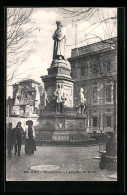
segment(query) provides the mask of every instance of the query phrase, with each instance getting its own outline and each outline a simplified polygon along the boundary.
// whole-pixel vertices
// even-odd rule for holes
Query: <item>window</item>
[[[82,67],[81,70],[81,76],[84,76],[84,67]]]
[[[111,127],[111,116],[107,116],[107,127]]]
[[[72,67],[71,74],[72,78],[76,78],[76,69]]]
[[[99,87],[95,86],[93,88],[93,103],[96,103],[98,98],[98,88]]]
[[[97,74],[98,72],[98,65],[97,64],[93,64],[92,66],[93,72],[93,74]]]
[[[97,127],[97,117],[93,117],[93,127]]]
[[[88,73],[88,68],[86,64],[84,67],[84,75],[87,75]]]
[[[111,102],[111,85],[107,85],[109,86],[106,86],[106,100],[107,102]]]
[[[112,62],[108,61],[107,60],[106,65],[107,72],[110,72],[111,70],[111,63]]]
[[[86,64],[84,67],[83,65],[80,69],[81,73],[80,71],[81,74],[80,75],[82,76],[86,76],[88,72],[88,69]]]

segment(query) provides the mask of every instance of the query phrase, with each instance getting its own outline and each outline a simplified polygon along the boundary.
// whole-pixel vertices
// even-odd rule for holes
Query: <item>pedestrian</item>
[[[101,170],[102,169],[106,169],[106,166],[111,163],[112,163],[112,160],[106,157],[109,156],[116,156],[117,152],[116,147],[116,141],[113,133],[111,132],[107,132],[108,136],[108,140],[106,144],[106,151],[103,153],[102,154],[99,166]]]
[[[12,123],[10,123],[8,124],[7,133],[7,142],[8,154],[8,158],[11,159],[12,155],[13,144],[13,140],[12,129]]]
[[[13,134],[14,138],[15,152],[15,156],[17,152],[17,148],[18,150],[18,156],[20,156],[21,147],[22,143],[22,138],[24,134],[24,131],[22,127],[21,126],[21,122],[18,122],[16,128],[15,127]]]
[[[29,154],[34,154],[34,151],[36,151],[35,134],[35,131],[33,127],[33,122],[34,121],[30,120],[29,121],[28,120],[26,124],[28,125],[28,126],[25,131],[26,135],[25,144],[25,153],[31,155]]]

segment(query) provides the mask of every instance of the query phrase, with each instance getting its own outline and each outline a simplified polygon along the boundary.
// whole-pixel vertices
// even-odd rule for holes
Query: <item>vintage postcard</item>
[[[56,7],[46,8],[42,7],[38,8],[12,7],[7,7],[6,12],[6,29],[7,33],[6,48],[6,72],[7,70],[6,84],[6,181],[104,181],[117,181],[117,48],[117,8],[85,7]]]

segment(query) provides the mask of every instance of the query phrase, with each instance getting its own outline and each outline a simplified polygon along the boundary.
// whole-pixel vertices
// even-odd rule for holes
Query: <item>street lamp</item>
[[[103,98],[101,98],[99,99],[100,113],[100,124],[99,129],[102,135],[103,127],[103,119],[102,106]]]
[[[87,121],[87,125],[86,132],[89,133],[90,133],[90,109],[92,105],[92,102],[91,99],[88,107],[86,111],[87,113],[87,118],[88,116]]]

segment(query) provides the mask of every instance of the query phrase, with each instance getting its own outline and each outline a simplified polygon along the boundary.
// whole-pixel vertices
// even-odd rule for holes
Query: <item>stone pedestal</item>
[[[53,93],[55,90],[58,84],[63,84],[65,94],[67,98],[67,99],[64,106],[67,107],[73,107],[73,98],[74,94],[73,89],[73,84],[75,81],[76,80],[72,79],[70,75],[71,71],[70,63],[68,61],[62,60],[54,60],[51,65],[51,66],[48,70],[48,75],[44,76],[41,77],[43,82],[44,82],[45,89],[47,93],[47,96],[50,102],[51,98],[52,100]]]
[[[74,112],[63,112],[65,113],[48,112],[44,111],[42,114],[42,119],[39,120],[39,123],[38,128],[41,133],[42,134],[46,133],[44,132],[50,133],[50,137],[51,141],[76,141],[80,139],[79,137],[87,135],[86,134],[86,116],[78,115]]]
[[[82,115],[77,115],[77,114],[74,107],[73,106],[73,99],[74,95],[73,86],[75,80],[71,78],[70,74],[71,72],[71,67],[69,62],[65,60],[54,60],[48,70],[48,75],[44,76],[41,77],[44,84],[47,95],[49,102],[45,107],[41,115],[39,120],[39,124],[36,130],[36,134],[40,140],[40,142],[44,140],[53,141],[76,141],[81,139],[81,138],[86,136],[86,116]],[[56,90],[58,84],[63,85],[64,92],[67,100],[65,101],[64,105],[64,109],[63,113],[60,113],[56,112],[56,104],[55,100],[52,99],[54,91]]]

